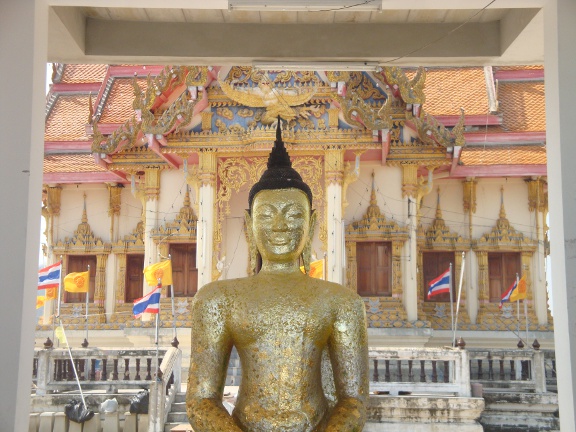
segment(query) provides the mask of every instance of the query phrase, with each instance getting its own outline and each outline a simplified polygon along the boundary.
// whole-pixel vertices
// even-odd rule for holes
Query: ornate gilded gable
[[[150,235],[154,240],[157,243],[167,240],[169,242],[176,242],[180,241],[191,242],[196,242],[196,226],[197,218],[191,206],[189,190],[187,186],[183,205],[180,210],[174,221],[166,223],[166,225],[161,226],[157,229],[152,230]]]
[[[438,188],[437,206],[435,218],[430,226],[425,230],[419,228],[418,235],[419,248],[430,250],[469,250],[470,244],[468,240],[453,232],[447,227],[443,218],[440,203],[440,192]]]
[[[131,234],[125,235],[123,239],[119,240],[114,244],[112,246],[113,251],[116,253],[144,253],[145,248],[143,238],[144,240],[144,223],[140,220]]]
[[[351,223],[346,230],[346,239],[352,241],[368,237],[383,240],[406,240],[408,237],[408,228],[399,226],[395,221],[387,219],[381,212],[377,204],[374,181],[374,173],[372,173],[372,187],[370,203],[364,216],[361,220]]]
[[[510,223],[506,216],[503,198],[503,188],[501,188],[501,205],[499,218],[491,231],[484,234],[480,239],[473,241],[473,248],[477,250],[484,250],[488,251],[497,250],[520,251],[535,251],[537,245],[535,241],[524,236],[524,234],[516,230]]]
[[[56,255],[62,254],[89,253],[95,254],[102,253],[110,253],[111,245],[108,243],[103,242],[101,238],[95,236],[88,222],[86,210],[86,205],[84,204],[83,212],[81,221],[71,238],[67,237],[63,240],[59,240],[54,246],[53,251]],[[84,195],[84,200],[86,199],[86,195]]]

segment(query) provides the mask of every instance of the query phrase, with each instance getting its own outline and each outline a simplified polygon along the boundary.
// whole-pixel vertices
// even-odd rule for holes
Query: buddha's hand
[[[328,420],[325,432],[361,432],[364,426],[366,419],[366,407],[360,400],[353,398],[348,398],[338,403],[334,408]]]

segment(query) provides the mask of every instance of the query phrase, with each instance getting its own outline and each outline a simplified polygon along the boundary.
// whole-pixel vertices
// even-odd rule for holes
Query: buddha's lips
[[[290,236],[286,235],[274,235],[268,237],[269,242],[273,245],[278,246],[282,246],[288,244],[290,241]]]

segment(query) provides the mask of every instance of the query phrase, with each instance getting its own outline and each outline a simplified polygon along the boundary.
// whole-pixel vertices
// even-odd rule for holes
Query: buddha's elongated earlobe
[[[315,210],[311,210],[309,231],[304,248],[302,252],[302,260],[304,265],[305,273],[309,274],[310,270],[311,254],[311,249],[315,228],[317,215]]]
[[[254,237],[253,229],[252,224],[252,219],[250,214],[248,210],[245,210],[245,223],[247,236],[248,240],[249,256],[249,274],[252,275],[256,274],[256,270],[258,263],[258,251]]]

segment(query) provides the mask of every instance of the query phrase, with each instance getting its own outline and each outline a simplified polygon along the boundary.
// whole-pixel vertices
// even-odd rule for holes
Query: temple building
[[[46,102],[43,208],[46,225],[45,264],[63,261],[63,274],[90,269],[88,326],[91,346],[150,346],[154,321],[132,316],[132,302],[152,290],[143,277],[143,267],[171,257],[174,288],[165,287],[161,307],[162,336],[167,345],[175,327],[184,352],[189,344],[189,311],[194,294],[210,281],[242,277],[250,273],[244,218],[249,189],[262,173],[275,136],[276,118],[281,117],[283,139],[296,168],[312,189],[318,220],[312,247],[314,259],[323,261],[324,278],[356,290],[365,300],[371,346],[443,346],[452,343],[452,314],[457,312],[457,333],[472,347],[515,347],[520,337],[531,344],[537,338],[543,348],[553,348],[553,321],[549,310],[546,278],[547,236],[547,181],[543,67],[537,66],[382,68],[360,72],[266,70],[247,67],[222,67],[54,64],[51,88]],[[60,314],[76,347],[84,337],[86,306],[85,294],[63,292]],[[516,303],[499,304],[502,296],[517,278],[525,278],[527,291],[526,317],[522,305],[519,332]],[[450,267],[452,276],[453,306],[447,293],[428,298],[428,284]],[[37,326],[37,345],[52,335],[55,301],[47,301]]]

